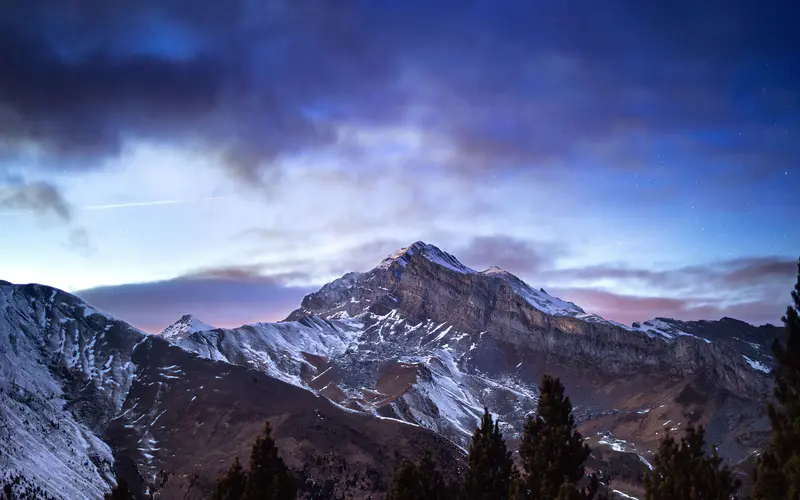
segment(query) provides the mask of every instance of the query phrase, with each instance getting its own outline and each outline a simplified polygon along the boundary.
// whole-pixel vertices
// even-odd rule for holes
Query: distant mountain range
[[[505,436],[513,446],[526,415],[536,409],[538,381],[543,373],[560,376],[573,402],[582,432],[594,450],[589,466],[614,472],[614,488],[636,495],[639,480],[663,434],[695,421],[708,426],[707,438],[732,462],[746,461],[767,439],[769,425],[763,410],[771,389],[769,345],[782,329],[771,325],[757,327],[734,319],[686,322],[661,317],[627,326],[585,312],[580,307],[533,288],[501,268],[474,271],[435,246],[418,242],[389,256],[370,272],[347,274],[311,294],[282,322],[247,325],[233,329],[215,328],[188,314],[158,335],[148,335],[93,308],[76,297],[45,286],[0,283],[0,469],[6,481],[19,477],[19,487],[41,488],[54,498],[101,498],[117,471],[140,491],[150,490],[159,498],[206,498],[217,476],[236,455],[246,460],[250,444],[268,417],[288,464],[315,484],[358,498],[382,498],[385,482],[399,459],[432,450],[447,470],[456,469],[485,405],[500,419]]]

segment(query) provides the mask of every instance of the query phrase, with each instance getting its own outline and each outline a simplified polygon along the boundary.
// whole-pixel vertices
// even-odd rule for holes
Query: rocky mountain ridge
[[[460,459],[462,451],[434,433],[405,423],[353,412],[315,394],[256,371],[206,359],[170,344],[166,338],[146,334],[93,308],[75,296],[46,286],[0,283],[0,484],[12,485],[16,495],[35,493],[36,498],[77,499],[100,499],[118,477],[124,477],[140,496],[150,492],[156,498],[206,499],[217,477],[237,455],[243,457],[267,419],[273,423],[275,436],[288,464],[307,481],[302,486],[309,491],[322,490],[355,498],[380,497],[393,468],[403,456],[416,457],[431,449],[445,468],[452,471]]]
[[[743,459],[759,445],[768,427],[762,409],[771,389],[769,345],[781,329],[768,325],[757,327],[735,320],[685,322],[660,318],[628,326],[587,313],[576,305],[532,288],[513,275],[496,267],[478,273],[440,249],[420,242],[396,252],[367,273],[349,273],[308,296],[283,323],[250,325],[239,329],[196,332],[176,342],[183,348],[204,356],[259,369],[357,410],[404,420],[436,431],[463,446],[484,404],[490,407],[506,425],[506,434],[512,438],[519,434],[524,416],[535,408],[537,379],[546,371],[564,378],[584,427],[594,441],[617,449],[634,451],[646,460],[665,431],[689,421],[704,423],[724,455],[733,460]]]
[[[499,267],[476,272],[437,247],[418,242],[389,256],[368,273],[348,273],[311,294],[281,323],[257,323],[232,329],[212,328],[189,314],[154,337],[89,307],[74,296],[44,286],[0,284],[0,464],[8,477],[17,474],[59,498],[99,498],[116,471],[144,492],[147,488],[162,498],[202,498],[235,453],[246,457],[246,440],[256,435],[265,417],[275,421],[278,440],[288,447],[290,464],[298,469],[317,464],[305,471],[312,482],[336,478],[335,490],[361,496],[381,497],[380,476],[387,477],[400,454],[384,457],[386,446],[406,455],[423,451],[417,442],[432,445],[445,463],[454,465],[485,405],[495,413],[513,447],[526,415],[536,408],[538,379],[546,372],[563,379],[598,467],[620,469],[620,478],[634,486],[662,435],[693,421],[707,425],[709,437],[732,462],[745,458],[762,444],[769,428],[762,407],[771,390],[769,344],[781,329],[768,325],[757,327],[734,320],[684,322],[662,318],[627,326],[587,313],[576,305],[533,288]],[[256,383],[265,400],[251,396]],[[351,469],[352,478],[331,472]],[[22,446],[32,438],[38,448]]]
[[[585,312],[578,306],[533,289],[512,274],[495,267],[478,274],[438,248],[419,242],[385,259],[376,269],[364,274],[350,273],[304,298],[301,308],[289,315],[289,320],[314,315],[329,319],[353,317],[368,311],[380,316],[394,310],[408,322],[416,324],[429,320],[448,324],[457,330],[473,335],[484,331],[501,342],[543,351],[558,351],[564,358],[575,357],[593,362],[600,371],[618,375],[649,369],[659,370],[668,375],[685,376],[704,371],[728,390],[759,397],[770,379],[750,370],[757,365],[757,372],[766,373],[769,361],[768,348],[778,329],[767,326],[757,331],[742,321],[735,329],[747,331],[747,338],[715,334],[713,340],[701,334],[718,330],[714,322],[684,322],[662,318],[635,324],[630,327]],[[736,320],[724,319],[720,322],[731,324]]]

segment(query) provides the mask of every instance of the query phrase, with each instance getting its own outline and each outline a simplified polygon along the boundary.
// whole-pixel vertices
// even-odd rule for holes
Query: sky
[[[313,0],[138,0],[41,0],[3,4],[0,14],[0,279],[18,283],[37,282],[67,290],[147,331],[156,332],[188,312],[217,327],[283,319],[311,291],[347,272],[372,269],[387,255],[418,240],[437,245],[477,270],[496,265],[606,318],[628,323],[660,316],[689,320],[734,317],[757,324],[779,324],[796,276],[800,244],[800,61],[797,1],[626,2],[506,0],[467,1]]]

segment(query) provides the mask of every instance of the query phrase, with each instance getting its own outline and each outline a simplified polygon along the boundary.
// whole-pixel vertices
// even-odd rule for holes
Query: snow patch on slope
[[[754,369],[760,371],[764,373],[770,373],[770,368],[764,364],[758,361],[752,359],[744,355],[742,355],[746,362]]]
[[[356,321],[332,322],[309,316],[303,322],[259,323],[231,330],[223,329],[195,332],[188,336],[173,342],[180,347],[209,359],[248,366],[268,374],[273,377],[296,386],[309,388],[301,379],[301,372],[304,367],[315,370],[312,364],[306,359],[306,355],[313,355],[328,359],[345,351],[349,345],[357,339],[361,332],[358,327],[363,326]]]
[[[674,340],[679,337],[689,337],[700,340],[708,344],[712,343],[712,341],[703,337],[699,337],[690,333],[683,331],[679,327],[680,322],[669,321],[663,318],[655,318],[655,319],[639,323],[634,323],[628,330],[637,331],[644,333],[652,338],[658,338],[669,341]]]

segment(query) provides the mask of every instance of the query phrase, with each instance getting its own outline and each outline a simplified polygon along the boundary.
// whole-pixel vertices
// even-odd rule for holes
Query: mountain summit
[[[387,269],[394,267],[405,268],[413,257],[416,255],[438,265],[455,272],[469,274],[473,274],[476,272],[462,264],[457,258],[433,245],[418,241],[410,246],[400,249],[389,256],[380,263],[378,268]]]
[[[215,329],[215,327],[208,325],[196,317],[190,314],[184,314],[179,320],[165,328],[160,335],[164,338],[168,340],[179,338],[198,331],[211,330]]]
[[[308,295],[303,301],[301,308],[290,315],[289,319],[295,319],[306,314],[320,314],[325,315],[342,312],[350,316],[364,309],[364,305],[373,306],[381,303],[390,308],[392,304],[383,303],[382,299],[389,297],[388,287],[401,283],[405,274],[412,276],[422,273],[431,278],[427,283],[436,287],[441,281],[455,280],[463,282],[468,286],[488,287],[488,283],[497,282],[496,286],[506,287],[508,292],[542,313],[559,316],[577,316],[586,315],[585,311],[573,303],[551,296],[541,289],[537,291],[509,272],[494,266],[482,272],[478,272],[462,264],[457,258],[433,245],[418,241],[410,246],[400,249],[386,258],[374,269],[366,273],[350,273],[322,287],[320,291]],[[369,283],[369,286],[359,286],[360,283]],[[596,316],[590,316],[596,320],[603,320]],[[355,295],[349,292],[355,290]]]

